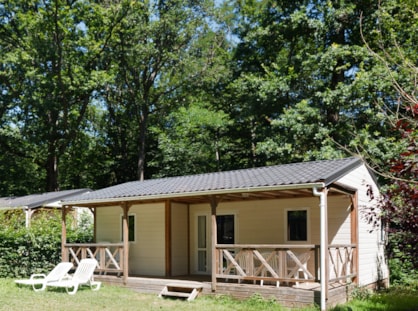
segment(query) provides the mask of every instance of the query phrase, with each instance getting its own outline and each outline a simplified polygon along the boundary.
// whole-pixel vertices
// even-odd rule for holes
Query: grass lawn
[[[64,289],[56,288],[50,288],[43,292],[34,292],[30,286],[17,286],[12,279],[0,279],[0,310],[10,311],[17,310],[21,311],[30,310],[54,311],[63,310],[91,311],[98,310],[110,310],[114,311],[133,310],[144,310],[175,311],[179,310],[192,311],[210,311],[214,310],[225,311],[242,311],[246,310],[275,311],[280,311],[287,310],[275,302],[254,298],[244,301],[239,301],[226,297],[215,297],[199,296],[196,300],[189,302],[178,299],[163,299],[154,294],[141,294],[125,288],[103,285],[99,291],[92,291],[87,287],[83,287],[73,296],[67,294]],[[312,308],[303,310],[307,311],[312,311],[317,309]]]
[[[244,301],[238,301],[231,298],[222,296],[216,297],[199,296],[196,300],[190,302],[174,299],[162,299],[153,294],[140,294],[131,290],[114,286],[102,285],[100,291],[93,292],[87,287],[83,287],[73,296],[68,295],[63,289],[50,288],[43,292],[34,292],[31,287],[23,286],[17,286],[12,279],[0,279],[0,310],[10,311],[15,310],[40,310],[45,311],[56,310],[119,310],[168,310],[173,311],[178,310],[193,311],[197,310],[202,311],[216,310],[223,311],[241,311],[245,310],[258,311],[282,311],[287,310],[274,301],[264,300],[256,296]],[[364,299],[353,301],[346,305],[335,307],[332,311],[360,311],[364,310],[383,311],[418,311],[418,296],[416,292],[400,291],[395,290],[387,293],[372,295]],[[313,311],[319,309],[313,308],[300,309],[297,311]]]

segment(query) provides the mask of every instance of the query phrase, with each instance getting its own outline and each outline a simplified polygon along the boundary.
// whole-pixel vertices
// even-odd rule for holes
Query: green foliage
[[[391,129],[391,111],[397,112],[398,100],[403,92],[393,87],[394,78],[408,94],[417,94],[413,67],[417,62],[416,44],[418,33],[416,1],[275,1],[128,1],[45,1],[7,0],[0,7],[0,154],[0,196],[34,193],[40,189],[99,188],[135,179],[258,166],[304,160],[336,158],[359,152],[378,171],[387,172],[389,159],[398,153],[403,144],[401,136]],[[387,64],[378,60],[389,57]]]
[[[273,307],[277,307],[278,303],[278,301],[274,299],[266,299],[259,294],[253,294],[250,298],[246,300],[246,302],[250,307],[257,308],[262,308],[263,310],[267,310]]]
[[[61,221],[60,212],[52,211],[41,211],[39,215],[35,215],[31,223],[30,229],[25,227],[24,216],[22,212],[4,212],[0,214],[0,222],[2,225],[0,228],[0,277],[25,277],[34,273],[43,273],[50,270],[60,261],[61,251]],[[91,222],[85,221],[83,226],[77,227],[69,221],[68,242],[91,242],[92,236]]]
[[[158,147],[160,151],[161,157],[150,162],[149,166],[155,166],[160,168],[160,173],[155,176],[170,176],[218,171],[222,169],[222,163],[226,157],[231,156],[228,152],[228,145],[227,138],[224,137],[226,129],[231,123],[227,115],[222,111],[212,111],[204,105],[200,103],[191,103],[189,107],[181,107],[169,115],[164,121],[166,125],[164,131],[154,128],[154,130],[158,135]]]
[[[358,300],[362,301],[370,299],[371,296],[372,298],[373,293],[371,290],[365,287],[355,287],[351,293],[350,295],[352,299]]]

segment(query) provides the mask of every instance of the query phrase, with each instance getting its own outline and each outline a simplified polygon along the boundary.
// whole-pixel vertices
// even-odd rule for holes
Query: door
[[[208,223],[210,216],[206,215],[198,215],[197,218],[196,234],[197,240],[197,244],[196,242],[197,249],[196,272],[202,274],[206,274],[210,273],[211,262],[210,251],[211,242],[210,241],[210,227]],[[217,244],[235,244],[235,215],[217,215]]]

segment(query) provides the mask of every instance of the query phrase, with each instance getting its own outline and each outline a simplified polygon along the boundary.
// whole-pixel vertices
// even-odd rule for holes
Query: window
[[[235,242],[235,219],[234,215],[218,215],[217,217],[216,215],[217,227],[217,244],[234,244]]]
[[[135,215],[128,215],[128,237],[129,237],[128,241],[131,242],[135,242]],[[123,216],[121,216],[121,239],[123,242]]]
[[[308,210],[286,210],[287,226],[287,240],[290,241],[297,242],[308,241]]]

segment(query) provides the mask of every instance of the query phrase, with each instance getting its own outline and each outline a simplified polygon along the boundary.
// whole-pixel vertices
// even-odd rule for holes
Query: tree
[[[28,1],[12,0],[2,3],[1,45],[4,50],[2,77],[9,76],[10,81],[2,85],[8,103],[12,103],[8,110],[14,127],[19,129],[19,133],[29,150],[24,150],[39,167],[45,170],[46,185],[44,190],[50,191],[59,190],[59,178],[60,156],[64,153],[86,124],[85,116],[95,92],[106,78],[106,73],[99,68],[98,63],[109,38],[101,34],[108,34],[113,25],[118,22],[118,14],[110,15],[106,21],[107,8],[87,1],[64,1],[60,0],[46,1]],[[9,93],[14,86],[14,91]]]
[[[213,20],[213,1],[158,1],[132,2],[127,4],[130,13],[115,33],[116,39],[111,47],[109,66],[116,78],[108,84],[104,98],[108,111],[109,130],[108,135],[111,148],[120,158],[120,170],[116,170],[119,182],[133,177],[136,172],[136,178],[141,180],[148,176],[145,172],[146,164],[146,156],[149,151],[147,147],[155,141],[150,135],[149,129],[150,125],[159,123],[162,118],[178,107],[183,88],[198,85],[212,69],[214,56],[218,47],[224,40],[224,36],[211,28]],[[136,171],[132,165],[134,155],[137,159]]]
[[[381,220],[389,232],[388,251],[392,273],[392,278],[396,281],[414,278],[418,267],[418,139],[418,100],[416,96],[418,76],[418,61],[415,42],[418,38],[417,31],[407,31],[400,25],[403,20],[416,21],[408,23],[412,29],[418,30],[417,18],[410,19],[411,15],[417,17],[417,3],[406,1],[402,2],[390,1],[387,6],[381,6],[379,13],[380,25],[378,36],[380,44],[378,50],[373,49],[365,38],[364,39],[370,53],[382,66],[393,87],[393,94],[391,100],[392,106],[385,103],[378,105],[386,117],[385,122],[398,134],[401,150],[396,156],[392,157],[388,163],[389,170],[383,170],[381,166],[377,166],[376,172],[385,178],[387,182],[383,198],[380,203],[381,213],[370,211],[370,221],[374,221],[378,225]]]
[[[227,149],[228,141],[224,134],[226,130],[231,124],[227,114],[222,111],[212,111],[202,103],[192,103],[187,107],[181,107],[177,110],[170,113],[164,121],[165,125],[162,132],[158,127],[153,129],[157,132],[159,140],[158,145],[161,158],[157,158],[149,164],[159,167],[159,177],[212,172],[222,170],[223,161],[222,156],[228,157]]]
[[[237,124],[242,124],[245,129],[239,131],[247,135],[245,141],[251,143],[247,150],[252,150],[253,165],[339,157],[350,153],[345,149],[354,149],[359,140],[369,139],[373,142],[367,150],[369,156],[377,159],[383,157],[381,163],[395,154],[396,136],[384,122],[384,118],[377,103],[383,102],[392,92],[390,81],[386,78],[382,79],[383,67],[371,57],[360,36],[360,17],[362,12],[367,17],[363,21],[367,37],[374,38],[373,28],[376,24],[377,3],[370,1],[299,1],[290,3],[283,1],[274,2],[268,1],[253,2],[249,1],[238,1],[239,13],[243,16],[238,22],[238,35],[241,40],[235,52],[237,63],[236,78],[230,86],[237,108],[231,114]],[[373,40],[373,47],[378,44]]]

